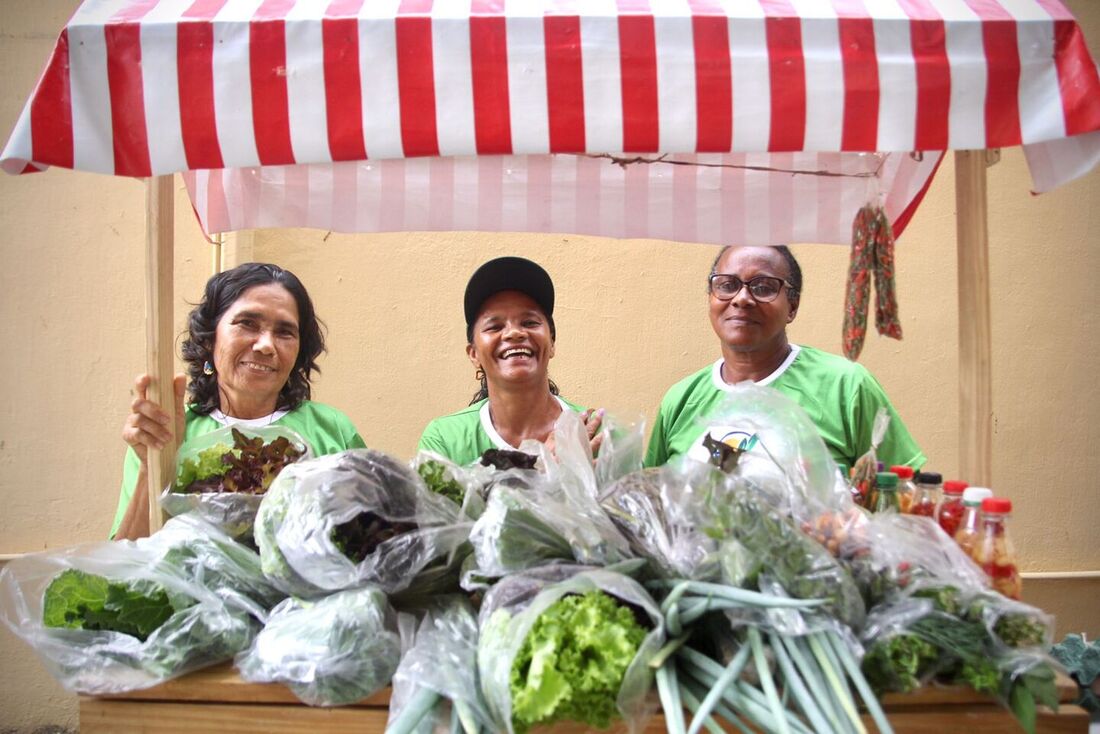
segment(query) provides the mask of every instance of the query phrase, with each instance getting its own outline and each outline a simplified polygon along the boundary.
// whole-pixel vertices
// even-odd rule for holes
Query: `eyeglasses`
[[[795,291],[793,286],[780,278],[767,276],[758,276],[744,282],[736,275],[714,273],[709,276],[709,291],[712,295],[720,300],[727,301],[733,299],[745,285],[753,298],[758,302],[765,303],[773,301],[778,297],[785,285],[791,289],[792,295]]]

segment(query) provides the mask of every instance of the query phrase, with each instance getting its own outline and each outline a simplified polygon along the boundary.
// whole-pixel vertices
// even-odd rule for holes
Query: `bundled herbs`
[[[663,642],[663,623],[658,609],[644,589],[628,577],[609,571],[561,567],[506,577],[488,593],[481,611],[478,663],[482,689],[496,731],[523,732],[532,727],[573,720],[603,729],[620,716],[636,722],[644,713],[644,700],[653,676],[646,665]]]
[[[876,692],[910,692],[931,679],[954,685],[965,685],[996,698],[1009,707],[1026,731],[1034,731],[1036,703],[1057,708],[1057,693],[1054,683],[1054,672],[1043,652],[1049,639],[1049,621],[1040,611],[988,591],[966,592],[955,587],[925,585],[904,598],[876,609],[863,636],[867,649],[862,668]]]
[[[295,464],[283,472],[265,496],[257,516],[256,533],[264,571],[286,593],[307,598],[371,583],[392,594],[416,583],[419,574],[435,561],[450,562],[449,556],[468,538],[469,524],[462,522],[455,504],[429,491],[411,468],[379,452],[365,449],[343,452]]]
[[[274,592],[259,573],[259,558],[247,561],[250,552],[199,519],[190,516],[170,520],[161,533],[134,543],[110,542],[26,556],[7,565],[0,574],[0,607],[4,623],[37,651],[50,671],[66,688],[83,693],[105,694],[147,687],[203,666],[229,659],[250,643],[259,626],[257,621]]]
[[[400,655],[400,643],[396,629],[396,618],[383,593],[372,586],[332,594],[314,602],[288,598],[272,610],[270,618],[249,649],[237,656],[236,666],[245,680],[256,682],[279,682],[288,686],[301,701],[314,706],[337,706],[353,703],[385,687],[396,669]]]

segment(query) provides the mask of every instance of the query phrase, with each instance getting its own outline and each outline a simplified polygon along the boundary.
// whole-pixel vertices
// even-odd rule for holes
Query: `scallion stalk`
[[[764,652],[759,629],[755,627],[748,627],[748,640],[751,647],[754,661],[762,687],[767,698],[768,704],[777,722],[779,734],[790,734],[790,730],[787,724],[783,706],[779,699],[770,670]]]
[[[837,635],[829,635],[825,638],[831,641],[836,654],[855,686],[881,734],[893,734],[892,728],[883,711],[850,651]]]
[[[721,698],[723,693],[740,674],[749,657],[750,649],[748,645],[743,645],[720,675],[699,706],[688,729],[688,734],[697,734],[704,721],[709,719],[712,711]]]

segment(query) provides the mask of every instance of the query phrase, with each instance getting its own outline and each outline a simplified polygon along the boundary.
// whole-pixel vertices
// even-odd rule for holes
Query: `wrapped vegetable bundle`
[[[466,517],[476,521],[484,509],[484,491],[492,472],[490,467],[478,465],[467,467],[460,467],[445,457],[429,451],[419,451],[410,464],[430,491],[447,499],[456,505]]]
[[[310,458],[312,453],[307,443],[295,432],[280,425],[252,428],[227,427],[195,438],[179,449],[176,478],[160,497],[161,508],[172,517],[193,511],[235,538],[250,538],[257,510],[264,494],[282,469],[299,460]]]
[[[236,665],[243,679],[254,682],[278,682],[287,685],[300,700],[312,706],[336,706],[354,703],[388,685],[400,659],[400,642],[396,629],[396,617],[384,594],[373,586],[335,593],[316,601],[287,599],[272,610],[269,620],[246,651],[237,656]]]
[[[626,475],[607,488],[601,498],[601,506],[630,544],[632,552],[648,561],[654,573],[663,578],[689,578],[699,580],[714,580],[718,579],[717,542],[701,530],[687,511],[698,503],[697,497],[711,491],[711,483],[720,477],[709,464],[686,462],[679,467],[667,466],[642,470]]]
[[[526,470],[512,469],[491,474],[488,482],[489,494],[485,509],[469,533],[475,561],[464,575],[463,586],[468,589],[480,587],[482,579],[491,579],[553,562],[608,565],[632,556],[628,543],[601,508],[597,499],[599,490],[585,429],[578,416],[571,411],[563,411],[555,427],[555,456],[542,447],[540,460],[545,468],[544,474]],[[606,462],[613,462],[614,451],[608,451]],[[614,475],[613,469],[604,469],[604,476]]]
[[[402,590],[414,583],[417,575],[437,559],[445,559],[468,538],[469,524],[461,522],[455,504],[429,491],[414,470],[376,450],[356,449],[297,463],[281,473],[264,498],[257,516],[255,533],[265,574],[288,594],[307,598],[366,584],[375,584],[387,594]]]
[[[477,666],[477,642],[478,634],[476,613],[467,598],[457,595],[437,598],[426,611],[393,677],[393,691],[390,701],[387,734],[429,733],[437,730],[441,725],[450,724],[450,731],[475,732],[490,726],[489,715],[480,694]]]
[[[186,516],[170,520],[159,534],[136,542],[105,542],[30,555],[9,563],[0,573],[0,616],[13,632],[36,650],[50,672],[67,689],[88,694],[106,694],[145,688],[205,666],[226,660],[249,645],[260,625],[264,608],[278,594],[261,575],[258,556],[197,518]]]
[[[491,731],[524,732],[531,727],[573,720],[603,729],[620,716],[635,726],[647,715],[646,696],[653,680],[648,664],[664,641],[663,617],[649,594],[633,579],[611,571],[562,565],[546,567],[506,577],[488,592],[481,608],[479,621],[478,664],[481,687],[492,721]]]

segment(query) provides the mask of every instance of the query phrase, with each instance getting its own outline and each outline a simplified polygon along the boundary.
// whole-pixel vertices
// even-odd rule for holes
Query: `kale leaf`
[[[174,609],[164,588],[152,582],[117,583],[100,576],[69,568],[53,579],[45,591],[43,610],[43,621],[46,626],[91,630],[114,631],[130,635],[144,641],[174,613]]]

